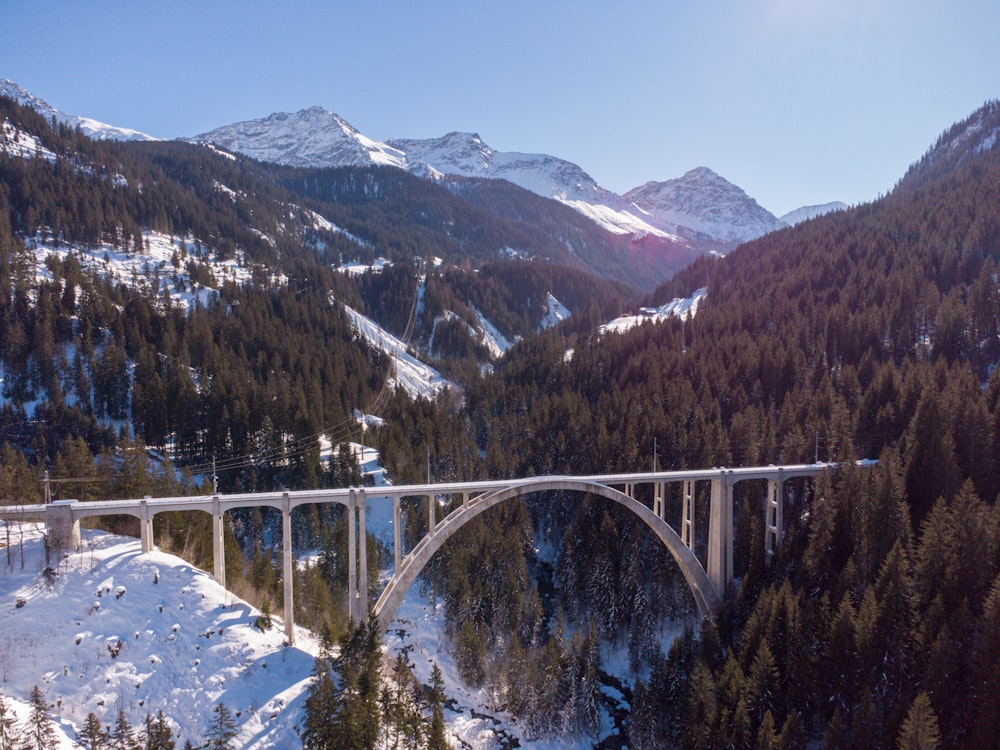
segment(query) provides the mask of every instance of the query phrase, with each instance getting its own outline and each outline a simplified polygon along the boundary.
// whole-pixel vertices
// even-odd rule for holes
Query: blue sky
[[[672,179],[697,166],[707,166],[738,185],[777,215],[802,205],[839,200],[854,204],[885,194],[943,130],[1000,94],[1000,4],[994,0],[841,0],[549,1],[462,2],[373,0],[142,2],[1,0],[0,76],[12,79],[61,110],[168,138],[194,135],[225,124],[318,105],[339,114],[371,138],[436,137],[454,130],[475,131],[495,150],[545,152],[576,162],[606,187],[620,193],[650,180]]]

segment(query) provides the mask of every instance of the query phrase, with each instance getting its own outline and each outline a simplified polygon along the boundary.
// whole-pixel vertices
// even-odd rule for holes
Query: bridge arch
[[[447,540],[472,519],[502,502],[526,495],[547,491],[574,491],[598,495],[622,505],[643,521],[662,542],[678,565],[692,593],[701,617],[714,616],[721,608],[721,596],[714,588],[705,570],[692,551],[682,541],[679,535],[650,509],[628,495],[608,485],[584,479],[546,477],[542,479],[520,482],[480,496],[451,513],[429,534],[424,537],[404,559],[376,602],[373,613],[382,631],[386,631],[407,592],[433,556]]]

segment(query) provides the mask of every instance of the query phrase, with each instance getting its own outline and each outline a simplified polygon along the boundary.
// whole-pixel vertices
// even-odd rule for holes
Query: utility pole
[[[653,458],[653,473],[656,473],[657,469],[657,439],[654,435]]]

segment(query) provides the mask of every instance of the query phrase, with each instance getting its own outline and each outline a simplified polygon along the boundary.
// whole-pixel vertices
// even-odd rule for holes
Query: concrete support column
[[[393,508],[394,554],[394,575],[398,574],[401,568],[402,554],[401,515],[401,507],[399,495],[393,495]]]
[[[725,590],[733,578],[732,554],[733,550],[732,504],[731,472],[721,468],[718,478],[711,480],[711,494],[708,555],[708,576],[721,597]]]
[[[784,481],[782,469],[778,469],[774,477],[768,480],[768,488],[765,500],[765,544],[766,560],[770,563],[772,557],[780,550],[783,539],[783,491]]]
[[[291,510],[289,494],[285,492],[282,499],[282,527],[284,602],[284,612],[285,632],[289,644],[294,644],[294,611],[293,588],[294,576],[292,546],[291,519]]]
[[[665,520],[664,497],[664,483],[660,482],[656,482],[654,485],[653,511],[656,516],[662,520]]]
[[[632,483],[628,482],[624,486],[624,494],[634,499],[634,487]]]
[[[690,549],[694,550],[695,536],[694,491],[694,484],[693,480],[687,480],[683,482],[682,497],[682,511],[681,534],[682,542]]]
[[[466,491],[462,493],[462,503],[463,507],[468,506],[470,502],[470,492]]]
[[[348,613],[351,623],[357,623],[359,619],[357,612],[357,554],[356,531],[356,491],[352,489],[349,496],[349,502],[346,509],[347,513],[348,543]]]
[[[358,610],[359,622],[367,624],[368,612],[368,586],[367,553],[366,508],[366,498],[365,491],[362,487],[359,491],[357,509],[358,507],[358,525],[359,531],[358,535],[359,557],[359,595]]]
[[[224,518],[219,495],[215,495],[212,500],[213,534],[214,577],[217,583],[222,587],[226,587],[226,576],[224,550]]]
[[[428,521],[428,535],[432,534],[436,527],[436,521],[435,508],[436,504],[435,497],[432,493],[427,495]]]
[[[78,502],[75,500],[54,501],[45,507],[45,517],[48,549],[58,552],[65,550],[78,550],[81,544],[80,521],[73,518],[73,506]]]
[[[149,513],[148,504],[149,496],[145,496],[140,502],[140,529],[141,549],[142,553],[148,553],[152,551],[153,547],[152,518]]]

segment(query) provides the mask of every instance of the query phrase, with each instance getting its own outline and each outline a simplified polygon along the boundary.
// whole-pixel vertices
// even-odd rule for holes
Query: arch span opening
[[[549,491],[573,491],[602,496],[625,507],[642,520],[665,546],[679,567],[693,595],[700,616],[706,617],[715,615],[721,608],[721,597],[712,585],[707,573],[692,551],[683,543],[679,535],[650,509],[623,492],[598,482],[569,478],[546,478],[535,481],[521,482],[479,497],[451,513],[429,534],[421,539],[404,559],[376,602],[373,612],[382,631],[386,631],[407,592],[433,556],[445,542],[472,519],[489,509],[505,501],[531,494]]]

